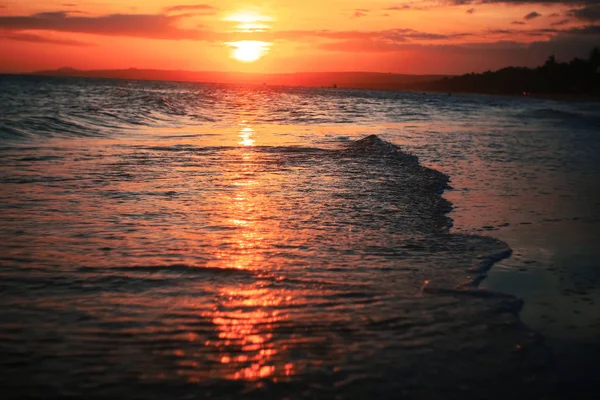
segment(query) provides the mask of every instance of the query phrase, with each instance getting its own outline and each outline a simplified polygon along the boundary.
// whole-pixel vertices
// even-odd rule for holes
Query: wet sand
[[[505,241],[514,249],[513,257],[502,261],[493,267],[482,287],[514,295],[524,300],[524,307],[519,316],[527,326],[543,335],[547,344],[554,353],[560,392],[571,396],[591,396],[592,388],[600,377],[597,361],[600,354],[600,315],[597,308],[600,303],[600,269],[598,264],[600,249],[597,245],[600,234],[600,228],[596,221],[562,220],[544,222],[540,224],[523,224],[501,228],[493,235]]]

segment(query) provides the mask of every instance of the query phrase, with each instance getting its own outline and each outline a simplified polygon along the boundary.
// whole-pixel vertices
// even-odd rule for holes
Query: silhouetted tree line
[[[550,56],[542,66],[536,68],[514,67],[507,67],[494,72],[490,71],[479,74],[472,73],[460,76],[444,78],[440,80],[414,85],[412,89],[437,91],[486,93],[501,94],[579,94],[600,96],[600,49],[596,46],[591,52],[587,60],[576,58],[568,62],[557,62],[554,55]]]

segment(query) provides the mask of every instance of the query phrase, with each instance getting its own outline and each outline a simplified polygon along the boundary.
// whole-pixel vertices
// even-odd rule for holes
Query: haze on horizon
[[[276,73],[338,71],[364,71],[412,74],[457,74],[501,68],[505,66],[533,66],[541,64],[552,53],[560,60],[586,56],[592,47],[600,43],[600,0],[424,0],[420,1],[388,0],[310,0],[252,1],[230,0],[213,1],[191,0],[102,0],[98,1],[52,0],[42,2],[24,2],[20,0],[0,0],[0,72],[24,72],[68,66],[79,69],[115,69],[134,68],[209,71],[230,71]]]

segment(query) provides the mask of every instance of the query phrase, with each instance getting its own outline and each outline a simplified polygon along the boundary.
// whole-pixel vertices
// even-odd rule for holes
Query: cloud
[[[184,29],[178,27],[178,22],[187,15],[168,16],[161,14],[152,15],[140,14],[115,14],[103,16],[73,16],[63,11],[33,14],[29,16],[0,16],[0,29],[15,32],[33,30],[79,33],[109,36],[122,36],[155,39],[182,40],[193,40],[215,42],[224,42],[247,39],[268,41],[283,40],[297,41],[306,38],[314,38],[334,40],[380,40],[392,42],[400,42],[408,40],[447,40],[468,35],[463,33],[450,35],[416,31],[411,29],[397,29],[378,31],[339,31],[317,30],[247,32],[216,32],[199,29]]]
[[[499,69],[510,65],[515,66],[541,66],[550,54],[555,54],[558,60],[569,60],[575,57],[587,57],[596,42],[592,36],[580,37],[564,34],[560,34],[554,38],[537,40],[530,43],[523,43],[512,41],[499,41],[491,43],[476,43],[454,44],[449,43],[433,44],[399,43],[387,48],[380,43],[373,44],[389,52],[389,56],[381,55],[392,63],[397,62],[399,56],[394,53],[408,53],[407,57],[419,65],[421,73],[464,73],[466,64],[468,70],[478,72],[490,69]],[[347,43],[340,43],[335,46],[327,45],[325,49],[347,52],[362,51]],[[438,64],[440,59],[444,60],[443,67]],[[371,50],[377,50],[376,46]]]
[[[370,10],[366,9],[356,9],[353,15],[353,18],[359,18],[367,16]]]
[[[559,30],[553,29],[534,29],[530,30],[508,29],[490,29],[485,32],[490,34],[499,35],[514,35],[535,37],[552,35],[560,32]]]
[[[450,43],[454,40],[488,35],[492,38],[496,36],[521,38],[525,36],[534,38],[564,35],[585,42],[598,33],[598,26],[593,25],[565,30],[550,29],[526,30],[510,29],[479,32],[460,32],[449,34],[425,32],[402,28],[376,31],[351,30],[347,31],[313,30],[304,30],[249,32],[217,32],[208,30],[200,25],[196,28],[180,28],[179,24],[188,14],[176,15],[154,14],[116,14],[100,16],[88,16],[72,15],[65,11],[57,11],[21,16],[0,16],[0,31],[3,37],[14,40],[43,42],[44,38],[34,37],[29,31],[69,32],[109,36],[122,36],[154,39],[177,40],[192,40],[216,43],[231,42],[239,40],[315,42],[315,46],[336,51],[377,52],[387,52],[398,51],[408,44],[419,44]],[[81,42],[46,38],[46,42],[65,45],[86,45]]]
[[[411,6],[407,4],[405,4],[405,5],[389,7],[384,9],[384,11],[397,11],[406,10],[411,8]]]
[[[579,9],[570,10],[568,14],[580,20],[589,21],[600,21],[600,4],[596,5],[592,5]]]
[[[540,29],[491,29],[483,32],[491,37],[495,36],[508,37],[508,39],[491,43],[454,44],[448,43],[451,39],[460,38],[479,37],[482,33],[459,33],[451,35],[432,34],[404,29],[376,32],[356,32],[352,31],[340,32],[312,32],[317,36],[336,40],[332,42],[319,44],[319,48],[326,50],[340,52],[373,53],[397,52],[416,48],[420,46],[429,48],[446,47],[461,48],[465,46],[472,48],[483,47],[510,43],[510,48],[526,49],[530,47],[529,43],[518,41],[511,41],[510,37],[529,37],[537,40],[541,43],[555,43],[555,39],[562,38],[561,44],[569,42],[569,46],[573,46],[573,51],[569,51],[568,46],[562,47],[562,54],[576,54],[576,51],[588,51],[593,45],[596,35],[600,34],[600,25],[592,25],[587,27],[572,28],[564,30],[550,28]],[[552,46],[548,45],[545,57],[553,53]],[[431,41],[428,43],[420,42],[420,40]]]
[[[445,0],[447,3],[455,5],[478,4],[496,4],[500,3],[521,5],[528,4],[552,4],[575,5],[583,5],[600,4],[600,0]]]
[[[172,6],[164,8],[164,11],[167,13],[182,11],[192,11],[203,10],[209,12],[213,14],[215,9],[213,6],[206,4],[198,4],[194,5],[180,5]]]
[[[430,5],[422,6],[416,6],[414,3],[416,2],[411,2],[409,3],[408,3],[396,6],[389,7],[382,9],[385,11],[395,11],[412,10],[416,10],[420,11],[427,10],[438,6]]]
[[[465,13],[472,14],[476,11],[475,10],[474,8],[471,8],[465,11],[467,12]]]
[[[394,52],[404,48],[404,45],[422,40],[427,41],[445,41],[457,38],[466,37],[472,35],[468,33],[440,34],[416,31],[409,29],[395,29],[383,31],[346,31],[330,32],[326,31],[304,32],[295,32],[295,34],[312,35],[322,38],[330,39],[334,39],[337,41],[326,43],[319,44],[320,49],[342,52]]]
[[[566,24],[572,21],[569,19],[564,19],[553,23],[551,23],[551,26],[561,26]]]
[[[3,39],[39,43],[43,43],[60,45],[75,46],[94,46],[95,44],[74,40],[66,39],[56,39],[37,35],[28,33],[12,32],[4,32],[0,31],[0,38]]]
[[[392,30],[374,31],[329,31],[325,30],[307,31],[284,31],[268,33],[261,39],[266,40],[276,40],[281,39],[285,40],[294,39],[296,40],[305,37],[313,37],[325,39],[338,40],[381,41],[390,43],[411,41],[412,40],[448,40],[468,36],[468,33],[440,34],[416,31],[411,29],[390,29]]]
[[[510,23],[513,25],[526,25],[526,23],[522,21],[514,21]]]
[[[588,25],[590,26],[578,27],[572,28],[564,32],[571,34],[584,35],[600,35],[600,25]]]
[[[526,20],[531,20],[539,17],[542,16],[541,14],[535,11],[532,12],[528,14],[523,17]]]
[[[84,16],[73,16],[64,11],[40,13],[27,16],[0,16],[0,29],[16,31],[23,30],[39,30],[93,34],[109,36],[122,36],[179,40],[187,39],[194,40],[205,40],[211,35],[207,32],[188,29],[181,29],[176,26],[177,22],[187,15],[168,16],[160,14],[153,15],[149,14],[116,14],[90,17]]]
[[[402,43],[390,43],[378,40],[345,40],[341,41],[321,44],[318,47],[323,50],[339,52],[362,53],[373,53],[396,52],[403,49]]]
[[[506,42],[500,42],[488,44],[475,43],[458,45],[452,44],[429,44],[407,43],[392,43],[376,40],[368,40],[352,41],[348,40],[334,43],[326,43],[319,46],[321,49],[340,52],[375,52],[379,53],[388,52],[396,52],[427,49],[444,50],[454,49],[452,50],[465,50],[469,49],[474,51],[499,46],[506,46]],[[510,48],[521,47],[526,47],[521,43],[511,43]]]

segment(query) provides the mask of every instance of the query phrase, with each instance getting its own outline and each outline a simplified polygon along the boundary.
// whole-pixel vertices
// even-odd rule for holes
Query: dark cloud
[[[488,30],[487,33],[494,34],[514,34],[520,31],[509,29],[494,29],[492,30]]]
[[[380,31],[339,31],[317,30],[279,31],[269,31],[248,33],[240,32],[214,32],[200,29],[184,29],[177,26],[179,21],[187,15],[170,16],[159,14],[155,15],[133,14],[119,14],[91,17],[85,16],[72,16],[63,11],[36,14],[28,16],[0,16],[0,29],[11,31],[39,30],[91,34],[109,36],[122,36],[155,39],[182,40],[192,40],[216,42],[223,42],[248,39],[269,41],[280,40],[288,40],[293,41],[305,38],[316,38],[334,40],[382,40],[392,42],[401,42],[407,40],[445,40],[466,36],[467,34],[444,35],[435,33],[421,32],[409,29],[396,29]]]
[[[437,7],[433,5],[424,6],[422,5],[417,5],[413,4],[416,2],[410,2],[410,3],[389,7],[384,9],[384,11],[394,11],[413,10],[417,10],[419,11],[426,10]]]
[[[590,36],[580,37],[564,34],[560,34],[550,39],[541,39],[528,43],[523,43],[511,41],[499,41],[491,43],[436,44],[399,43],[392,45],[387,45],[383,43],[372,43],[371,51],[379,50],[384,54],[389,54],[388,58],[393,65],[397,58],[396,53],[409,52],[411,60],[420,66],[420,73],[464,73],[466,65],[469,71],[481,72],[487,70],[493,70],[509,66],[528,66],[532,67],[542,65],[549,55],[554,54],[558,60],[569,60],[575,57],[585,58],[597,42]],[[360,47],[355,47],[351,42],[340,42],[342,43],[324,45],[326,49],[332,51],[349,52],[366,51],[363,47],[367,43],[360,43]],[[439,64],[439,59],[443,59],[443,66]]]
[[[580,20],[589,21],[600,21],[600,4],[596,5],[592,5],[579,9],[570,10],[568,14]]]
[[[569,19],[564,19],[553,23],[551,23],[551,26],[561,26],[566,24],[572,21]]]
[[[392,30],[374,31],[330,31],[326,30],[304,31],[284,31],[263,33],[255,36],[257,40],[295,40],[310,37],[335,40],[379,41],[384,41],[390,43],[411,41],[412,40],[448,40],[468,36],[470,35],[466,33],[446,34],[440,34],[416,31],[411,29],[390,29]]]
[[[433,41],[444,41],[471,36],[469,33],[459,33],[447,35],[415,31],[411,29],[395,29],[383,31],[340,31],[336,32],[322,31],[317,31],[313,32],[307,31],[286,33],[281,31],[277,36],[281,38],[282,36],[291,36],[296,38],[301,35],[336,40],[336,41],[319,45],[320,49],[345,52],[393,52],[404,48],[403,46],[410,43],[415,43],[420,40]]]
[[[183,39],[200,40],[207,39],[210,33],[194,30],[177,28],[176,23],[187,15],[169,16],[159,14],[155,15],[147,14],[116,14],[92,17],[72,16],[67,12],[59,11],[34,14],[29,16],[0,16],[0,28],[16,31],[21,30],[41,30],[92,34],[110,36],[123,36],[179,40]]]
[[[40,43],[74,46],[94,46],[94,44],[89,43],[75,40],[65,39],[55,39],[28,33],[14,32],[0,32],[0,38],[4,39],[29,42]]]
[[[406,10],[411,8],[411,6],[407,4],[405,4],[405,5],[389,7],[384,9],[386,11],[397,11]]]
[[[600,35],[600,25],[588,25],[590,26],[578,27],[572,28],[564,32],[571,34],[584,35]]]
[[[538,37],[543,36],[548,37],[560,32],[559,30],[553,29],[533,29],[529,30],[509,29],[490,29],[485,32],[490,34],[509,35],[527,36],[534,37]]]
[[[512,22],[511,23],[511,24],[516,25],[526,25],[526,23],[522,21],[514,21]]]
[[[43,12],[35,14],[34,16],[39,18],[42,19],[49,19],[60,18],[64,16],[67,16],[73,12],[70,11],[55,11],[51,12]]]
[[[475,4],[493,4],[498,3],[522,5],[525,4],[552,4],[577,5],[585,5],[600,4],[600,0],[446,0],[448,3],[456,5]]]
[[[206,4],[197,4],[195,5],[180,5],[172,6],[164,8],[164,10],[166,13],[182,11],[195,11],[202,10],[210,12],[211,14],[214,13],[215,8],[213,6]]]
[[[457,45],[449,44],[432,44],[428,45],[412,43],[393,43],[377,40],[358,40],[356,41],[349,40],[332,43],[321,44],[319,48],[332,51],[345,52],[375,52],[379,53],[417,50],[434,49],[438,51],[451,50],[467,50],[478,51],[487,48],[508,47],[512,49],[526,47],[526,45],[519,43],[510,43],[507,47],[507,42],[499,42],[488,44],[481,44],[481,43]]]
[[[532,12],[528,14],[523,17],[526,20],[531,20],[539,17],[542,16],[541,14],[535,11]]]
[[[319,31],[311,32],[292,32],[289,36],[298,37],[298,35],[313,36],[335,40],[333,42],[325,43],[318,45],[322,49],[341,52],[371,52],[378,53],[395,52],[424,47],[429,48],[488,48],[485,46],[501,46],[513,49],[517,48],[526,50],[531,48],[530,44],[516,41],[504,40],[487,44],[483,43],[475,44],[440,44],[451,39],[481,36],[476,33],[461,33],[450,35],[443,35],[418,32],[407,29],[389,30],[391,31],[371,32],[354,31],[336,32]],[[542,59],[557,51],[551,44],[561,42],[560,52],[567,58],[572,58],[577,55],[577,51],[588,51],[594,45],[595,35],[600,34],[600,25],[563,30],[555,29],[490,29],[483,33],[488,35],[506,37],[528,37],[539,40],[535,43],[547,43],[543,47],[547,50]],[[419,40],[425,40],[436,41],[433,43],[419,43]],[[569,51],[569,46],[573,47],[573,51]],[[525,51],[520,55],[525,58]]]
[[[112,36],[124,36],[154,39],[183,40],[193,40],[220,43],[241,40],[288,41],[316,41],[315,46],[337,51],[376,52],[388,52],[399,51],[409,45],[451,42],[452,40],[489,35],[501,35],[507,39],[528,36],[533,38],[563,36],[568,36],[566,43],[587,43],[593,39],[597,42],[600,26],[594,25],[564,30],[550,29],[527,30],[509,29],[480,32],[444,34],[417,31],[410,29],[396,29],[376,31],[362,31],[356,30],[346,31],[312,30],[245,32],[215,32],[206,30],[202,27],[185,29],[179,27],[179,22],[189,15],[139,14],[117,14],[101,16],[74,16],[64,11],[33,14],[28,16],[0,16],[0,32],[5,39],[9,37],[14,40],[43,42],[67,45],[84,45],[83,43],[65,40],[35,37],[24,31],[29,30],[79,33]]]
[[[465,13],[472,14],[476,11],[475,10],[474,8],[471,8],[465,11],[467,12]]]

